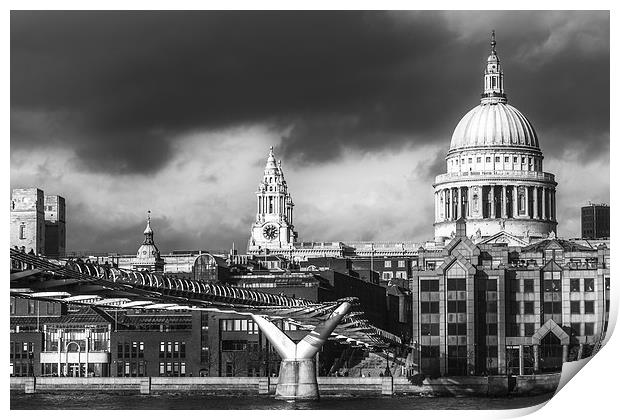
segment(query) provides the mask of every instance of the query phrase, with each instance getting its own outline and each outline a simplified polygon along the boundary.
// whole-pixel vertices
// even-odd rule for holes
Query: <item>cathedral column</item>
[[[542,187],[542,197],[541,195],[542,201],[542,219],[545,220],[547,219],[547,211],[546,209],[547,203],[546,192],[548,190],[544,187]]]
[[[491,185],[490,188],[490,193],[489,197],[490,201],[490,213],[489,217],[494,219],[496,217],[495,198],[495,185]]]
[[[467,217],[471,217],[472,215],[472,207],[471,209],[472,203],[472,189],[470,185],[468,188],[467,186],[467,195],[468,199],[467,204]]]
[[[507,189],[506,185],[502,185],[502,204],[501,208],[502,218],[506,218],[508,217],[507,212]]]
[[[512,213],[513,218],[517,218],[519,213],[518,209],[519,205],[519,201],[517,191],[517,186],[513,184],[512,204]]]
[[[453,220],[454,214],[453,201],[453,188],[449,188],[448,191],[448,220]]]
[[[525,188],[525,217],[528,218],[530,217],[529,206],[529,195],[530,197],[529,189],[530,187],[526,185]]]
[[[535,186],[536,187],[533,187],[534,196],[533,197],[533,217],[534,219],[538,219],[539,218],[538,209],[538,190],[539,188]]]
[[[457,194],[457,209],[456,218],[459,219],[462,217],[462,191],[461,187],[458,187]]]
[[[551,203],[550,214],[553,221],[556,221],[556,203],[555,190],[551,190],[550,192],[551,196],[550,205]]]

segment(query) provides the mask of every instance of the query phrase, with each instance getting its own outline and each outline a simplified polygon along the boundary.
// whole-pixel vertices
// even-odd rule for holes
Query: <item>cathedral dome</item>
[[[538,137],[531,123],[521,112],[514,107],[501,101],[487,101],[483,99],[482,103],[468,112],[459,122],[452,136],[450,150],[490,146],[525,147],[539,149]]]

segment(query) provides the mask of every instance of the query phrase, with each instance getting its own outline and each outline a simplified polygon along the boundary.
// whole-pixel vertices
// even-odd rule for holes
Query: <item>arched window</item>
[[[474,212],[478,212],[480,210],[478,209],[479,203],[479,198],[477,194],[474,194],[473,197],[473,208]]]

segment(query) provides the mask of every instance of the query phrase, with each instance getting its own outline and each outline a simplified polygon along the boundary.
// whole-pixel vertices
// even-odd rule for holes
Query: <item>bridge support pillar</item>
[[[319,400],[319,393],[316,372],[316,366],[314,358],[309,359],[289,360],[284,360],[281,362],[276,394],[276,399],[295,400]]]
[[[282,331],[263,316],[257,315],[252,315],[253,319],[279,354],[282,359],[276,391],[276,399],[295,400],[318,400],[319,396],[316,367],[315,356],[341,320],[351,308],[351,302],[344,302],[338,306],[328,318],[317,326],[300,341],[296,344]]]

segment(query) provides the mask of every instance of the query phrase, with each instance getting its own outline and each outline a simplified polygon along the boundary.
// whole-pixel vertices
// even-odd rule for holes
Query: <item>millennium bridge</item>
[[[370,324],[359,307],[357,297],[348,297],[332,302],[317,302],[256,291],[248,288],[198,281],[165,275],[161,273],[120,269],[110,266],[72,260],[65,261],[27,253],[10,248],[11,269],[10,296],[88,306],[105,316],[108,309],[187,310],[193,310],[250,315],[282,358],[275,398],[290,400],[319,399],[315,361],[314,357],[328,338],[376,349],[402,344],[400,338]],[[295,343],[271,321],[277,319],[283,319],[309,332],[301,341]]]

